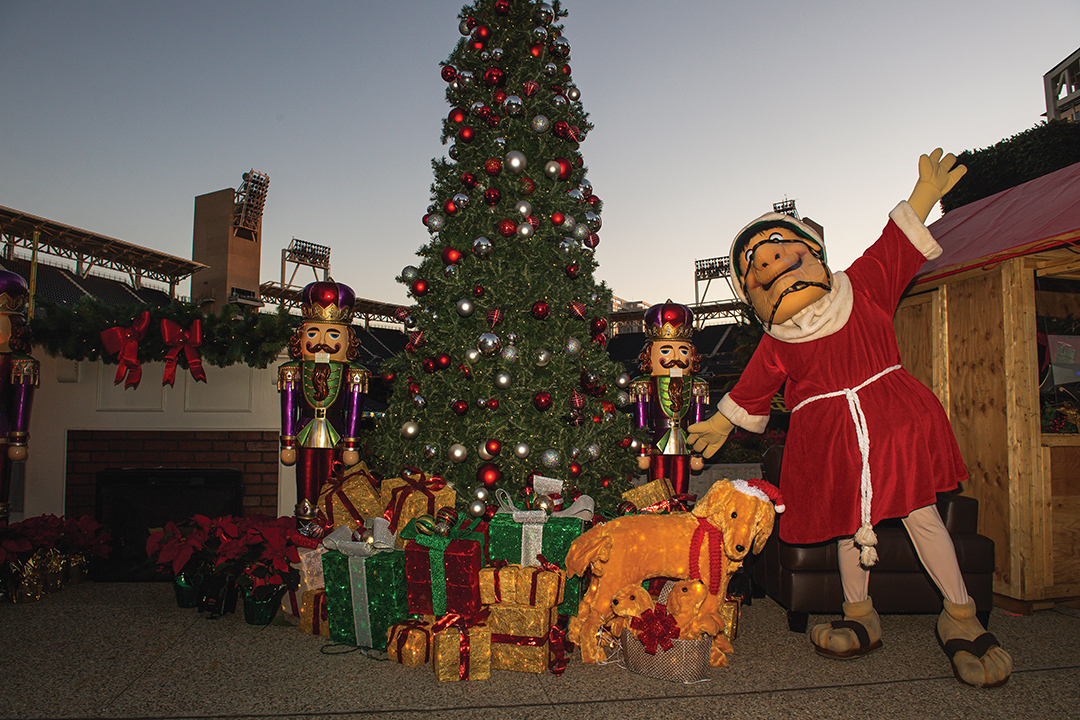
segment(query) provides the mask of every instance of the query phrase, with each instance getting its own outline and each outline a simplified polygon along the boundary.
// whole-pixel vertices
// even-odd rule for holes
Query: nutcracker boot
[[[966,604],[956,604],[946,600],[936,628],[938,640],[950,660],[955,677],[961,682],[977,687],[996,687],[1005,683],[1011,674],[1012,664],[1011,656],[1001,648],[996,638],[984,628],[975,615],[975,602],[969,599]]]

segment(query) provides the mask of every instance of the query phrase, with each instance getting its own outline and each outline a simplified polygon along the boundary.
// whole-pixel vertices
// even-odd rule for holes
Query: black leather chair
[[[809,614],[837,614],[842,611],[843,595],[838,567],[836,541],[807,545],[790,545],[779,540],[778,534],[784,515],[778,515],[776,526],[763,552],[747,564],[752,583],[787,609],[788,624],[791,631],[806,632]],[[900,520],[889,520],[876,525],[879,560],[870,574],[869,594],[878,613],[941,613],[942,597],[919,560]],[[943,521],[952,537],[969,596],[975,600],[977,615],[986,627],[993,604],[994,542],[977,532],[978,504],[977,499],[949,493],[940,495],[937,505]],[[776,444],[763,455],[763,477],[778,487],[784,446]]]

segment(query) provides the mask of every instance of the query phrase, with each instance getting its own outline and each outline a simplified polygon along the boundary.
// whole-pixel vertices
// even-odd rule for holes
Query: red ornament
[[[564,76],[569,77],[572,71],[570,66],[568,64],[564,64],[560,69],[561,72]]]
[[[557,211],[551,214],[551,219],[552,223],[558,226],[562,225],[565,220],[565,215],[561,212]]]
[[[466,379],[471,380],[472,378],[472,369],[467,365],[463,363],[458,366],[458,370],[462,372]]]
[[[493,99],[496,104],[501,106],[505,101],[507,97],[506,90],[499,89],[493,92]]]
[[[419,348],[424,342],[424,331],[416,331],[410,334],[410,339],[409,344],[414,348]]]
[[[452,265],[458,263],[462,258],[462,252],[451,246],[446,246],[441,253],[441,258],[445,265]]]
[[[533,96],[539,89],[539,85],[537,82],[530,80],[523,83],[523,91],[526,96],[529,97]]]
[[[545,411],[550,409],[553,404],[553,399],[551,394],[545,391],[541,391],[534,395],[533,402],[535,408],[540,411]]]
[[[489,398],[487,401],[487,408],[490,410],[497,410],[499,406],[499,401],[495,398]]]
[[[457,76],[457,70],[452,66],[448,65],[444,65],[441,70],[441,76],[444,81],[448,83],[453,81]]]
[[[490,67],[484,72],[483,79],[484,83],[489,87],[498,87],[504,85],[506,80],[504,71],[498,67]]]
[[[430,374],[434,373],[435,369],[435,361],[431,358],[425,358],[422,362],[422,368],[424,372]]]
[[[463,400],[456,400],[452,402],[451,407],[452,409],[457,415],[462,416],[466,414],[468,410],[468,403]]]
[[[522,177],[521,182],[523,186],[523,193],[526,195],[532,195],[536,188],[535,183],[531,178],[527,177]]]
[[[589,195],[586,200],[590,206],[596,208],[601,202],[598,196],[594,195]]]
[[[496,13],[502,15],[506,15],[509,11],[510,7],[509,0],[496,0],[494,7]]]
[[[582,471],[582,467],[579,463],[575,462],[571,462],[569,466],[570,475],[574,478],[578,477]]]
[[[606,476],[602,478],[601,483],[602,487],[609,488],[613,482],[611,478]]]
[[[578,319],[584,320],[587,308],[585,304],[579,301],[575,301],[570,304],[571,313]],[[572,274],[571,277],[575,277]]]
[[[479,298],[483,297],[485,293],[485,289],[481,286],[474,286],[473,293],[474,297]]]
[[[491,32],[489,28],[485,25],[477,25],[474,30],[472,35],[475,40],[484,41],[488,40],[490,38]]]
[[[559,179],[564,180],[569,179],[573,169],[573,167],[569,160],[565,158],[556,158],[556,162],[558,162],[560,169]]]
[[[501,173],[502,167],[502,161],[497,158],[490,158],[484,162],[484,171],[491,177],[497,176]]]
[[[555,136],[564,139],[568,137],[570,129],[570,127],[568,123],[564,121],[556,121],[552,127],[552,131]]]
[[[449,199],[444,202],[443,208],[445,212],[449,215],[457,214],[456,213],[458,209],[456,204],[454,203],[452,199]]]
[[[442,353],[434,357],[434,362],[437,369],[445,369],[449,367],[451,360],[448,354]]]
[[[420,384],[414,381],[408,384],[408,392],[410,396],[414,396],[420,393],[421,389]]]
[[[608,322],[606,318],[593,318],[590,322],[590,332],[595,335],[605,332],[608,326]]]
[[[526,221],[532,227],[534,231],[540,231],[540,224],[539,219],[534,216],[530,215],[526,217]]]
[[[459,124],[463,122],[466,116],[465,110],[461,108],[455,108],[450,111],[447,119],[451,122]]]
[[[381,377],[383,381],[389,383],[394,381],[396,377],[396,373],[392,371],[387,371],[382,374]]]
[[[475,188],[478,184],[478,181],[472,173],[467,172],[462,175],[461,179],[462,183],[466,188],[471,189]]]
[[[577,277],[580,269],[578,264],[576,263],[571,263],[566,266],[565,271],[568,277],[572,278],[572,279]]]
[[[399,321],[403,322],[409,315],[408,309],[400,305],[395,311],[395,318]]]
[[[412,283],[411,288],[413,295],[422,296],[428,292],[429,286],[427,281],[423,279],[417,279]]]
[[[582,241],[584,246],[590,249],[594,249],[599,243],[600,239],[597,233],[591,233]]]
[[[633,442],[633,438],[628,436],[624,438],[618,442],[618,446],[623,449],[627,449],[631,446]]]
[[[585,396],[576,390],[572,391],[569,403],[572,408],[579,410],[584,407],[586,400]]]
[[[493,456],[498,455],[501,450],[502,445],[500,440],[494,439],[489,439],[485,444],[485,449],[487,453]]]
[[[491,206],[494,206],[500,202],[501,198],[501,192],[496,188],[488,188],[484,193],[484,199],[487,204]]]
[[[478,468],[476,477],[478,481],[488,488],[492,488],[503,480],[503,474],[500,468],[495,463],[485,463]]]
[[[457,137],[460,142],[471,143],[475,136],[475,132],[473,128],[469,126],[463,126],[458,130]]]
[[[502,323],[504,315],[501,309],[497,307],[489,310],[487,314],[487,319],[491,328],[493,328]]]
[[[505,218],[499,222],[498,229],[499,234],[508,238],[516,234],[517,224],[510,220]]]
[[[476,51],[481,51],[484,49],[485,45],[484,41],[480,40],[471,40],[469,44],[470,48]]]
[[[534,57],[540,57],[543,51],[544,47],[541,43],[534,43],[530,48],[530,54]]]
[[[544,320],[550,316],[550,305],[545,301],[540,300],[534,303],[531,310],[531,313],[535,319]]]

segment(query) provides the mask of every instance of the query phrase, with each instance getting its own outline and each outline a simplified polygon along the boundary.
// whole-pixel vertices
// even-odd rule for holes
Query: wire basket
[[[654,654],[650,654],[638,638],[629,630],[624,629],[621,638],[624,659],[627,669],[642,675],[659,679],[685,683],[699,682],[705,679],[709,666],[712,639],[708,635],[702,634],[696,639],[673,639],[673,647],[667,650],[661,648]]]

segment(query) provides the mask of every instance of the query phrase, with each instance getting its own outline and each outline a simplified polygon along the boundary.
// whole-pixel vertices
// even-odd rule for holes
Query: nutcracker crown
[[[24,315],[29,294],[25,280],[18,274],[5,270],[0,270],[0,314],[11,315]]]
[[[688,340],[692,337],[694,316],[692,311],[688,306],[672,302],[669,298],[668,302],[651,306],[645,313],[645,335],[650,340],[665,339]]]
[[[352,321],[355,299],[354,292],[349,286],[331,281],[319,281],[307,285],[302,292],[302,316],[304,320],[328,323],[348,324]]]

